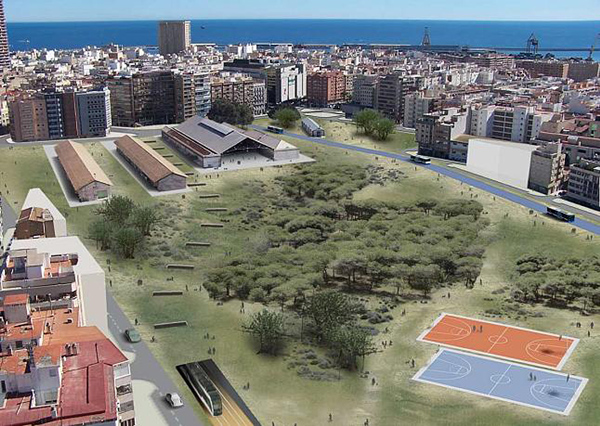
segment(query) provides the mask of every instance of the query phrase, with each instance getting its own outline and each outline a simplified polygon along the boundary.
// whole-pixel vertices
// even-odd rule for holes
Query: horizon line
[[[77,20],[20,21],[6,20],[7,24],[21,24],[72,23],[93,23],[116,22],[157,22],[170,20],[193,21],[297,21],[404,21],[427,22],[488,22],[492,23],[499,22],[507,23],[512,22],[524,23],[528,22],[535,23],[591,23],[596,22],[600,23],[600,20],[588,19],[529,19],[525,20],[521,19],[440,19],[412,18],[279,18],[275,17],[273,18],[175,18],[164,19],[160,18],[149,19],[145,18],[133,19]]]

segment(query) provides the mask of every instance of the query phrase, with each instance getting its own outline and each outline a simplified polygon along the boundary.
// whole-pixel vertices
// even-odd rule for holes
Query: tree
[[[464,257],[457,260],[456,265],[457,265],[456,274],[459,277],[465,279],[465,284],[468,288],[472,288],[477,278],[480,274],[483,266],[483,262],[481,259],[474,257]]]
[[[358,309],[345,294],[334,291],[325,291],[316,294],[308,300],[307,312],[313,321],[318,338],[321,339],[328,333],[350,322],[354,317]]]
[[[100,250],[104,251],[110,247],[110,243],[112,235],[113,227],[110,223],[100,217],[91,223],[88,230],[89,234],[89,238],[96,242],[97,247],[99,246]]]
[[[395,128],[395,123],[391,120],[387,118],[381,118],[374,122],[374,132],[378,139],[384,141],[388,139],[390,135],[394,132]]]
[[[103,216],[108,221],[119,226],[123,226],[128,220],[134,211],[136,206],[132,199],[126,196],[117,195],[110,198],[102,204],[102,205],[97,211],[98,214]]]
[[[275,114],[275,118],[280,125],[285,128],[290,128],[296,121],[300,119],[300,115],[295,108],[288,107],[284,108],[278,110]]]
[[[124,258],[130,259],[134,257],[135,251],[139,244],[143,240],[143,236],[140,231],[136,228],[132,227],[127,227],[116,230],[113,237],[113,242],[114,246],[121,254]]]
[[[332,332],[330,339],[339,357],[339,361],[342,366],[354,371],[357,367],[357,359],[362,356],[363,362],[363,370],[364,368],[364,360],[367,355],[377,352],[371,333],[365,329],[353,325],[341,327]]]
[[[153,207],[148,206],[146,207],[139,207],[134,210],[133,217],[133,223],[140,232],[145,236],[149,236],[153,228],[159,221],[158,215],[156,209]]]
[[[234,125],[246,126],[252,123],[254,117],[252,110],[248,105],[230,101],[225,99],[217,99],[212,102],[211,109],[208,114],[208,118],[217,122],[221,123],[225,122]]]
[[[253,335],[259,340],[260,348],[258,353],[268,353],[274,355],[276,355],[281,345],[281,341],[284,335],[284,320],[282,314],[272,312],[264,308],[262,311],[252,315],[248,324],[243,325],[243,329],[247,332]]]
[[[371,109],[366,109],[357,113],[354,117],[354,121],[356,125],[359,130],[363,130],[365,134],[370,135],[374,133],[377,121],[381,118],[380,114],[376,111]]]

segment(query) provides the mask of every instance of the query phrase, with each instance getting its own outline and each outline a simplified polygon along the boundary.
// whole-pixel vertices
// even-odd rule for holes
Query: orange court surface
[[[493,322],[444,313],[436,320],[431,327],[423,332],[416,340],[464,350],[529,364],[558,370],[562,368],[578,343],[579,339],[525,329]]]

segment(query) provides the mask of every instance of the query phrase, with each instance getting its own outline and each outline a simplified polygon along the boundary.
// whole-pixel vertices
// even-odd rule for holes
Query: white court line
[[[510,364],[507,369],[505,371],[500,377],[489,392],[488,391],[488,396],[490,396],[495,389],[502,381],[502,380],[504,377],[508,372],[512,366]]]
[[[490,353],[496,345],[508,330],[508,326],[507,328],[505,328],[503,332],[499,335],[496,341],[496,343],[495,341],[487,352]]]
[[[474,391],[459,387],[441,383],[422,378],[423,373],[444,353],[452,353],[458,356],[465,355],[472,357],[480,358],[488,361],[507,364],[520,367],[529,370],[542,372],[566,379],[567,374],[563,373],[550,371],[546,369],[536,367],[526,366],[513,362],[496,360],[487,356],[483,356],[478,354],[464,353],[451,349],[444,348],[436,353],[429,361],[426,366],[422,368],[413,376],[412,380],[430,385],[451,389],[470,394],[485,397],[526,407],[549,412],[566,416],[570,414],[588,382],[586,378],[571,375],[571,379],[577,379],[581,382],[570,403],[563,411],[517,401],[501,397]]]
[[[553,337],[560,337],[561,335],[533,330],[525,328],[486,320],[481,320],[464,316],[442,312],[436,319],[430,327],[425,330],[417,337],[417,341],[440,346],[447,348],[463,350],[473,354],[487,355],[496,358],[513,362],[516,361],[531,366],[540,367],[557,371],[561,370],[572,354],[581,339],[563,335],[561,336],[572,341],[571,345],[565,354],[561,362],[556,366],[551,366],[547,364],[531,361],[524,360],[512,357],[489,353],[473,349],[462,347],[455,344],[439,342],[424,339],[435,326],[447,316],[451,316],[468,320],[474,321],[506,327],[513,329],[531,332],[539,335],[543,335]]]

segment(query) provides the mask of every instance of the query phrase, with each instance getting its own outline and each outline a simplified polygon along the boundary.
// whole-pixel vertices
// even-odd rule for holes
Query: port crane
[[[600,33],[598,33],[590,49],[589,58],[588,56],[588,61],[593,61],[593,55],[600,41]]]

